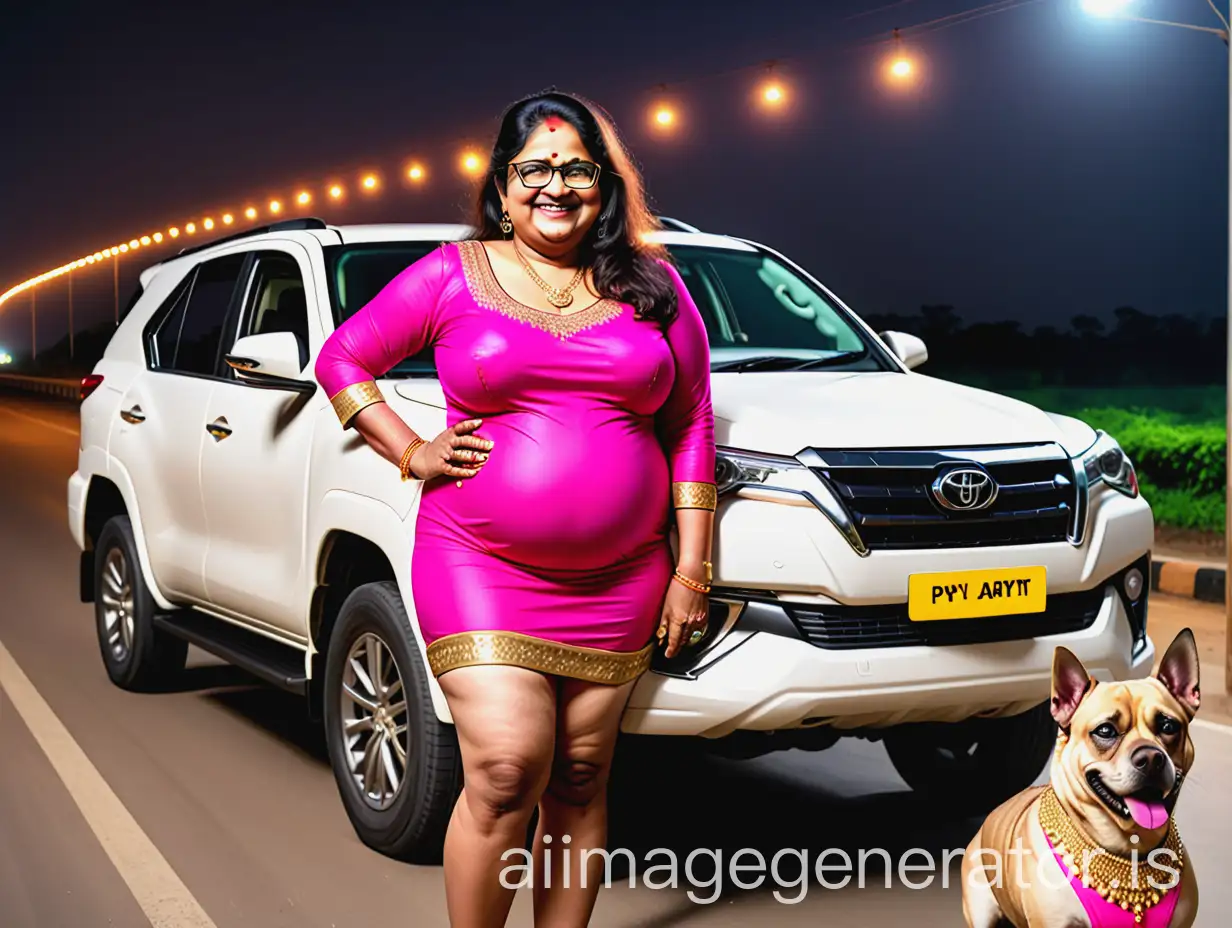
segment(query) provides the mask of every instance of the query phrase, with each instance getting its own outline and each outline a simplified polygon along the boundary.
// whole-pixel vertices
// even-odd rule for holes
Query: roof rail
[[[281,231],[323,230],[328,228],[328,224],[321,219],[309,217],[279,221],[262,226],[252,228],[196,245],[187,247],[178,252],[176,256],[182,256],[190,254],[228,242],[265,233]]]
[[[700,233],[701,229],[670,217],[659,216],[656,217],[661,225],[666,229],[685,232]]]

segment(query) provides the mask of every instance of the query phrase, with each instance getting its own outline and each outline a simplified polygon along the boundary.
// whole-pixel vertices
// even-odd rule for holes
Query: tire
[[[386,856],[413,863],[440,863],[447,827],[461,786],[461,761],[454,728],[437,720],[429,689],[429,673],[420,657],[397,585],[389,581],[358,586],[344,601],[328,644],[323,690],[323,718],[330,761],[345,810],[360,841]],[[369,698],[374,694],[369,681],[377,652],[382,656],[380,669],[389,695],[368,702],[386,711],[390,726],[380,721],[348,736],[343,728],[347,721],[377,715],[346,695],[343,684]],[[370,747],[399,773],[396,790],[387,775],[383,783],[372,776],[361,785],[366,749]],[[351,660],[356,659],[368,674],[358,675]],[[395,739],[405,753],[405,764],[400,764]],[[395,681],[401,681],[401,701]]]
[[[109,678],[118,687],[132,691],[155,691],[170,684],[185,670],[188,642],[157,628],[152,624],[158,608],[145,582],[129,517],[121,514],[112,518],[104,525],[95,548],[94,575],[96,630],[102,658]]]
[[[1031,785],[1047,765],[1056,744],[1057,728],[1047,701],[1023,714],[997,719],[976,719],[954,724],[906,725],[887,733],[884,742],[891,761],[899,774],[913,790],[953,812],[975,816],[988,813],[1002,802]]]

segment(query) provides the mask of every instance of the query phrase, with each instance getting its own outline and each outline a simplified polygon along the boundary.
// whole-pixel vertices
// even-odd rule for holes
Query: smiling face
[[[1162,661],[1159,675],[1144,680],[1093,684],[1075,656],[1059,648],[1054,668],[1053,715],[1067,732],[1053,764],[1053,784],[1067,812],[1086,826],[1087,832],[1110,850],[1154,846],[1164,834],[1178,798],[1181,784],[1195,757],[1188,725],[1199,705],[1197,653],[1191,634],[1185,631],[1175,640]]]
[[[541,254],[550,255],[561,254],[579,246],[599,216],[602,206],[600,183],[584,189],[567,186],[561,171],[554,172],[545,187],[534,187],[524,183],[516,170],[511,166],[507,173],[505,192],[501,196],[502,206],[509,216],[516,237]],[[566,121],[552,117],[536,128],[520,151],[510,161],[522,165],[523,173],[544,176],[547,171],[528,166],[525,162],[540,162],[554,167],[575,164],[573,172],[580,175],[585,169],[576,162],[594,162],[594,157],[585,147],[577,131]]]

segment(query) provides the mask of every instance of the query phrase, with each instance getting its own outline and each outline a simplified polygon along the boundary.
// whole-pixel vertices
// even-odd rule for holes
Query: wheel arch
[[[108,475],[94,474],[89,479],[83,510],[83,538],[84,546],[81,556],[80,579],[81,602],[92,602],[94,593],[92,564],[96,542],[106,522],[118,515],[125,515],[129,517],[138,554],[139,564],[145,584],[156,604],[162,609],[175,609],[174,605],[163,596],[156,582],[148,556],[147,540],[143,530],[139,508],[127,473],[119,463],[113,460]]]
[[[366,582],[392,581],[398,586],[410,622],[412,635],[424,667],[428,666],[426,648],[418,623],[411,588],[410,565],[413,537],[407,521],[385,503],[347,491],[334,490],[326,493],[317,509],[316,526],[309,549],[313,553],[312,590],[308,629],[310,693],[314,714],[319,712],[319,688],[330,638],[341,605],[352,590]],[[439,721],[453,723],[447,704],[436,680],[429,674],[429,683],[434,709]]]

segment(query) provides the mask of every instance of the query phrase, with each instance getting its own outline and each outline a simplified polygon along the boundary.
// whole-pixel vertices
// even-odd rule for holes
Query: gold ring
[[[692,632],[689,639],[689,643],[693,645],[697,644],[702,638],[705,632],[699,629]]]

